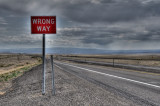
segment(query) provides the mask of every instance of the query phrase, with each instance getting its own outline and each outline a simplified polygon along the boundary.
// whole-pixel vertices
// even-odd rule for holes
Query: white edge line
[[[55,66],[62,70],[63,70],[61,67],[55,64]]]
[[[88,69],[76,66],[69,64],[65,64],[67,63],[63,64],[65,63],[55,62],[61,64],[66,65],[77,68],[91,72],[99,74],[108,76],[120,79],[126,80],[132,82],[133,82],[145,85],[154,87],[159,88],[160,88],[160,86],[155,85],[143,82],[130,79],[126,78],[113,75],[100,72],[95,71]],[[57,65],[55,66],[59,67],[61,70],[62,68]]]

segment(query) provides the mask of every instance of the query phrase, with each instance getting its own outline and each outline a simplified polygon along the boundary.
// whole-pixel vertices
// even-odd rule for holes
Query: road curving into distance
[[[139,65],[124,64],[116,63],[113,64],[113,63],[104,62],[92,61],[77,60],[75,60],[77,59],[63,59],[65,60],[74,62],[78,63],[91,64],[95,65],[108,66],[118,68],[131,69],[139,71],[142,71],[156,73],[160,73],[160,70],[159,72],[160,68],[160,67],[145,66]]]

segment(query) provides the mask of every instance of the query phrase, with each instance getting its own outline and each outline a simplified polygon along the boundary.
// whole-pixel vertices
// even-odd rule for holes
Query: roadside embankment
[[[0,57],[0,95],[3,95],[12,85],[12,80],[24,74],[25,72],[38,65],[41,64],[41,59],[39,55],[34,55],[18,54],[1,54]]]

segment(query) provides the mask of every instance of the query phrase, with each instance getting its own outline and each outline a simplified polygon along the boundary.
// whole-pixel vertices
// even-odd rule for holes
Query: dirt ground
[[[11,81],[21,75],[26,71],[39,64],[41,64],[41,59],[39,55],[34,55],[18,54],[0,54],[0,95],[2,95],[12,86],[12,82]]]
[[[19,68],[21,68],[27,65],[30,65],[35,64],[39,61],[42,61],[39,59],[41,58],[35,55],[31,55],[19,54],[1,54],[0,57],[0,74],[3,74]]]

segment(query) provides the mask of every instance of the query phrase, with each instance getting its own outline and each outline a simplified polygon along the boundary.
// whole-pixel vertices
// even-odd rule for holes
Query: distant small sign
[[[31,16],[31,34],[56,34],[56,16]]]

